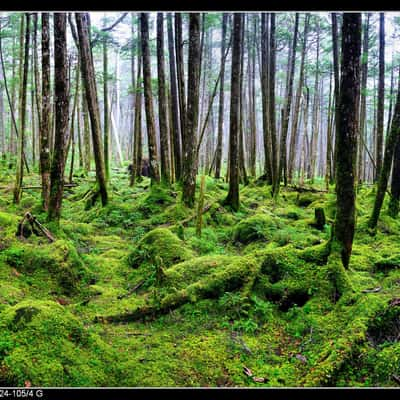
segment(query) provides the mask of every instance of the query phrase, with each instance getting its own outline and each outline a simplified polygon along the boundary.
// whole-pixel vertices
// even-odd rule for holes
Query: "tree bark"
[[[338,115],[336,128],[337,142],[336,160],[337,210],[333,233],[334,251],[340,251],[343,267],[348,268],[351,253],[355,227],[355,183],[354,179],[357,147],[360,83],[361,28],[361,13],[343,13],[342,38],[341,77],[339,96],[339,103],[337,107]]]
[[[20,112],[19,116],[20,128],[19,126],[18,148],[16,172],[16,178],[14,192],[14,203],[19,204],[22,192],[23,172],[23,158],[25,143],[26,106],[26,99],[27,85],[29,62],[29,53],[30,31],[30,14],[28,13],[21,16],[21,37],[23,38],[24,17],[26,18],[26,22],[24,47],[23,58],[21,52],[20,65],[20,70],[22,78],[20,89],[20,103],[19,108]],[[21,39],[21,48],[23,42]]]
[[[281,135],[280,150],[279,173],[279,181],[283,176],[283,181],[285,186],[287,186],[287,137],[291,107],[292,100],[293,84],[295,68],[295,64],[297,43],[298,29],[299,19],[299,15],[297,12],[295,15],[295,21],[293,39],[291,46],[291,52],[289,52],[289,57],[288,64],[290,67],[288,71],[288,75],[287,94],[285,100]]]
[[[108,200],[107,185],[105,173],[103,146],[101,139],[101,135],[100,114],[99,110],[96,85],[93,60],[90,47],[89,38],[89,30],[90,18],[88,13],[75,13],[79,40],[80,62],[83,81],[85,89],[87,104],[90,117],[92,133],[93,150],[96,168],[96,178],[99,192],[101,197],[102,205],[105,206]]]
[[[217,146],[216,150],[215,171],[215,178],[220,179],[222,158],[223,138],[224,109],[224,96],[225,64],[224,55],[225,53],[226,37],[228,14],[223,12],[222,21],[221,51],[221,69],[220,88],[219,95],[218,118],[218,123]]]
[[[169,55],[170,83],[171,127],[173,134],[173,151],[174,155],[173,159],[174,161],[175,179],[178,183],[181,179],[182,167],[181,142],[181,137],[179,121],[179,108],[178,101],[177,82],[175,60],[174,39],[173,35],[172,18],[171,13],[168,13],[167,18],[168,41]]]
[[[186,125],[183,134],[183,172],[182,177],[183,191],[183,195],[182,199],[185,205],[191,208],[194,207],[197,166],[197,136],[199,108],[199,81],[200,67],[199,63],[200,59],[200,13],[191,13],[189,25],[189,47],[188,70],[188,92],[187,96],[188,100],[186,114]]]
[[[385,61],[384,52],[385,50],[384,13],[380,13],[379,24],[379,68],[378,91],[377,116],[376,147],[377,145],[376,154],[376,162],[375,181],[377,181],[380,175],[382,167],[383,141],[384,117],[384,83]]]
[[[152,92],[151,81],[151,65],[150,61],[149,38],[148,15],[147,13],[141,13],[141,41],[142,49],[143,71],[144,93],[147,130],[148,144],[149,154],[150,176],[152,184],[160,182],[160,177],[157,150],[155,123]]]
[[[243,17],[241,13],[235,13],[233,17],[233,34],[232,55],[231,80],[230,120],[229,143],[229,191],[224,203],[229,206],[235,211],[238,211],[240,206],[239,193],[239,150],[238,146],[239,124],[240,78],[241,49],[242,33],[242,23]]]
[[[297,146],[298,130],[300,111],[300,102],[302,94],[304,81],[305,69],[305,62],[307,43],[307,39],[309,27],[310,14],[306,14],[304,23],[303,42],[301,55],[300,68],[300,72],[297,90],[296,94],[295,103],[291,133],[289,148],[288,173],[288,181],[292,182],[295,165],[295,153]]]
[[[171,182],[169,151],[169,146],[167,116],[166,84],[165,75],[164,43],[164,18],[163,13],[157,13],[157,61],[158,83],[158,95],[159,117],[160,141],[161,165],[161,181],[167,184]]]
[[[58,222],[61,215],[62,198],[64,187],[64,174],[66,158],[67,140],[69,117],[69,88],[66,35],[66,13],[54,13],[54,71],[55,117],[55,127],[54,150],[51,168],[50,183],[50,191],[48,211],[48,219]]]
[[[383,162],[379,178],[377,192],[371,217],[368,223],[368,227],[372,230],[376,229],[377,224],[387,188],[388,181],[394,153],[397,149],[400,135],[400,78],[399,83],[396,103],[390,132],[387,138],[386,143]],[[397,185],[398,175],[398,171],[394,170],[393,175],[394,179],[395,199],[396,203],[396,196],[398,200],[398,190]],[[392,207],[392,215],[395,215],[396,207],[392,200],[391,209]],[[398,160],[395,164],[396,168],[398,168]],[[398,204],[397,209],[398,211]]]

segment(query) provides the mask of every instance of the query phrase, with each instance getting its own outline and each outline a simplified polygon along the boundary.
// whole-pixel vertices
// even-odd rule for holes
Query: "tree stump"
[[[315,224],[314,224],[317,229],[322,230],[324,229],[324,225],[326,224],[326,220],[325,216],[324,209],[320,207],[316,207],[318,208],[315,208]]]

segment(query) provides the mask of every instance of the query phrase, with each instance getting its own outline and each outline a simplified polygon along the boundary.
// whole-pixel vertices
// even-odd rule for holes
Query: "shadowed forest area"
[[[0,19],[0,386],[89,387],[243,387],[400,386],[400,219],[400,88],[400,13],[265,12],[143,13],[100,12],[38,13],[1,12]]]

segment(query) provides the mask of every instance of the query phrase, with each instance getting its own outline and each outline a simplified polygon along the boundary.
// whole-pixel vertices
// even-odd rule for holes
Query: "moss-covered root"
[[[217,298],[230,291],[241,290],[244,296],[248,296],[253,286],[255,278],[259,274],[260,265],[254,257],[205,256],[176,265],[166,270],[164,279],[160,287],[154,289],[149,293],[145,303],[126,313],[108,316],[97,316],[94,322],[124,322],[133,321],[151,315],[163,314],[188,302],[195,302],[201,299],[210,298]]]
[[[355,291],[353,287],[346,271],[343,266],[340,256],[338,252],[332,252],[328,259],[327,268],[328,278],[332,285],[332,299],[336,302],[340,298],[346,293],[354,293]]]

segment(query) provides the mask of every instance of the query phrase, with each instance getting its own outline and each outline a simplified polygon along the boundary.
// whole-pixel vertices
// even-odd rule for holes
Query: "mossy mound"
[[[275,218],[271,216],[263,214],[256,214],[239,222],[234,228],[233,233],[233,238],[235,242],[239,242],[243,244],[247,244],[253,241],[262,240],[266,241],[271,240],[273,234],[279,227],[279,226]]]
[[[144,264],[148,265],[161,263],[163,267],[167,267],[189,259],[193,257],[194,253],[190,250],[186,248],[184,242],[181,240],[167,228],[156,228],[145,235],[139,242],[134,250],[128,257],[128,262],[130,266],[137,268]]]
[[[70,242],[63,240],[58,240],[53,243],[39,246],[29,243],[17,243],[3,252],[2,257],[9,266],[14,267],[17,271],[32,275],[46,271],[54,278],[64,294],[70,295],[76,292],[79,283],[90,276],[75,248]]]
[[[113,384],[111,373],[116,374],[113,370],[112,354],[108,346],[95,335],[88,332],[79,320],[63,307],[53,301],[24,301],[3,311],[0,315],[0,383],[9,386],[24,386],[24,381],[29,381],[34,386],[101,386]]]

